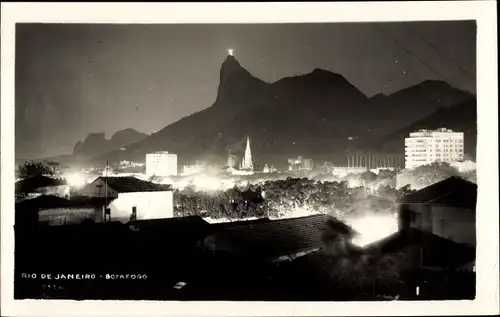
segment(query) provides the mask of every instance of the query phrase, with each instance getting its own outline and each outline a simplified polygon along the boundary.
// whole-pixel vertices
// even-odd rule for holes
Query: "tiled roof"
[[[103,244],[105,239],[116,239],[118,240],[122,237],[130,236],[131,230],[123,223],[114,221],[114,222],[101,223],[77,224],[58,226],[47,226],[38,228],[38,232],[43,238],[66,239],[74,238],[82,240],[87,236],[92,237],[92,239],[97,240],[97,237],[102,237]]]
[[[187,217],[172,218],[143,220],[129,221],[127,224],[128,228],[132,231],[139,240],[141,245],[141,252],[148,253],[148,250],[162,248],[160,249],[180,250],[183,252],[187,252],[206,237],[210,230],[210,224],[197,216],[191,216]]]
[[[475,260],[475,248],[440,237],[429,232],[418,230],[420,229],[412,228],[407,230],[397,232],[389,237],[373,243],[365,248],[365,250],[379,250],[384,254],[397,252],[411,245],[419,245],[422,249],[422,263],[424,266],[457,267]]]
[[[16,210],[20,209],[20,210],[28,208],[30,209],[33,208],[39,209],[40,208],[58,208],[69,207],[75,205],[74,202],[70,201],[70,200],[51,195],[43,195],[38,197],[31,199],[26,200],[16,203]]]
[[[471,209],[476,209],[477,193],[477,185],[473,183],[458,177],[451,177],[444,180],[407,195],[400,199],[399,203],[412,203],[431,204],[452,206],[463,207]]]
[[[210,224],[198,216],[188,216],[186,217],[165,218],[161,219],[137,220],[128,222],[127,225],[137,231],[147,232],[156,231],[169,234],[168,233],[173,230],[188,230],[196,228],[207,228]]]
[[[169,185],[163,185],[141,180],[134,177],[101,177],[97,178],[107,182],[108,186],[118,192],[124,193],[131,192],[142,192],[163,191],[167,191],[172,189]]]
[[[260,219],[250,220],[245,220],[231,221],[225,222],[213,223],[210,225],[213,231],[214,230],[218,230],[226,228],[242,226],[248,225],[249,223],[254,224],[262,222],[268,222],[272,221],[271,219],[267,218],[258,218]]]
[[[324,245],[325,234],[329,235],[336,234],[344,236],[350,236],[354,234],[351,228],[332,217],[325,215],[314,215],[305,217],[285,219],[270,221],[265,220],[249,221],[244,221],[236,223],[216,224],[216,232],[221,232],[226,236],[239,248],[244,252],[252,253],[258,256],[273,259],[277,257],[294,254],[305,251],[322,248]]]
[[[39,188],[43,187],[54,186],[58,186],[67,185],[67,182],[65,180],[53,178],[45,176],[41,176],[37,177],[33,177],[27,178],[20,180],[15,183],[15,192],[32,192]]]
[[[99,207],[105,204],[106,200],[108,204],[116,198],[99,198],[77,197],[70,200],[63,198],[51,195],[43,195],[32,199],[29,199],[16,203],[16,210],[31,209],[67,208],[76,207],[74,208],[89,207]]]

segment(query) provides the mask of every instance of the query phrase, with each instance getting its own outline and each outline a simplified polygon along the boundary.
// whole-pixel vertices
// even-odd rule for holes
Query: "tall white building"
[[[436,130],[421,130],[410,133],[409,137],[405,139],[405,168],[410,169],[414,168],[418,166],[430,164],[434,162],[446,162],[451,163],[464,160],[464,136],[463,132],[457,132],[444,128],[440,128]]]
[[[178,162],[177,154],[169,153],[166,151],[157,151],[159,152],[150,153],[146,154],[146,174],[149,176],[158,176],[162,177],[167,176],[174,176],[178,174]]]

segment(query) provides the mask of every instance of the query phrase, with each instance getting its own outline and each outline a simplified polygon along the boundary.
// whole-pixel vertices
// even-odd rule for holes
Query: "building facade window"
[[[411,133],[409,137],[405,139],[405,167],[410,169],[422,165],[430,164],[437,161],[442,161],[450,163],[463,160],[463,133],[441,128],[443,129],[431,130],[421,130]]]

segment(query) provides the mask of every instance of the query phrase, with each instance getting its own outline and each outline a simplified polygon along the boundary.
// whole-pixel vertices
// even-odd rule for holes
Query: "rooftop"
[[[246,221],[217,224],[213,226],[215,233],[221,233],[229,239],[236,247],[244,252],[255,253],[256,255],[271,259],[282,256],[295,254],[301,252],[305,252],[322,248],[328,235],[353,236],[354,232],[350,227],[330,216],[321,214],[304,217],[277,220],[261,219],[253,221]]]
[[[385,254],[398,252],[407,246],[416,245],[421,246],[422,250],[422,265],[426,266],[445,267],[457,267],[475,260],[475,248],[440,237],[429,232],[418,230],[420,229],[412,228],[405,231],[399,231],[379,241],[373,243],[365,248],[365,250],[379,250]]]
[[[125,225],[118,221],[102,223],[96,223],[92,221],[86,221],[80,224],[72,224],[53,226],[37,226],[36,230],[31,229],[28,231],[22,232],[21,239],[34,239],[44,247],[50,247],[50,245],[45,245],[42,241],[52,241],[56,242],[59,248],[61,243],[62,244],[72,245],[72,247],[61,252],[65,253],[69,251],[74,252],[78,252],[78,248],[74,249],[72,244],[77,242],[85,245],[92,246],[93,242],[97,241],[104,246],[109,245],[106,241],[119,241],[128,238],[132,238],[132,231]]]
[[[140,220],[131,221],[127,223],[128,228],[134,232],[139,234],[140,237],[148,239],[148,245],[142,246],[146,248],[160,244],[164,247],[177,248],[193,244],[204,239],[210,230],[210,224],[198,216],[189,216],[187,217],[180,217],[160,219]],[[165,242],[171,242],[170,244],[166,244]]]
[[[411,204],[416,203],[421,204],[444,205],[448,206],[463,207],[471,209],[475,209],[477,200],[477,184],[475,184],[459,177],[451,177],[431,185],[415,192],[408,194],[399,200],[399,204]]]
[[[434,130],[428,129],[420,129],[415,132],[426,132],[430,133],[435,132],[454,132],[453,130],[445,128],[439,128]]]
[[[168,191],[172,188],[168,185],[163,185],[141,180],[134,177],[99,177],[98,179],[102,180],[107,183],[109,187],[121,193],[134,192],[143,192],[164,191]]]
[[[15,183],[15,189],[16,193],[21,192],[27,193],[32,192],[39,188],[43,187],[67,185],[66,181],[62,179],[53,178],[45,176],[39,176],[35,177],[31,177],[20,180]]]
[[[204,220],[198,216],[188,216],[186,217],[179,217],[158,219],[129,221],[127,224],[132,230],[137,231],[156,231],[160,232],[165,233],[170,230],[177,230],[181,228],[184,229],[201,228],[209,226],[209,223]]]
[[[154,152],[148,153],[145,155],[157,155],[166,154],[175,155],[174,153],[170,153],[167,151],[156,151]]]
[[[70,200],[51,195],[43,195],[38,197],[31,199],[24,200],[20,202],[16,203],[16,210],[32,209],[49,208],[61,208],[74,206],[77,204]]]

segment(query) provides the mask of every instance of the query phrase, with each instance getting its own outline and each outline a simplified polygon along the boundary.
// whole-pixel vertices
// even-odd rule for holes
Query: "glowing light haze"
[[[360,214],[353,215],[348,213],[347,215],[340,210],[336,210],[333,206],[325,207],[321,210],[316,209],[311,205],[305,204],[301,205],[288,201],[284,197],[282,202],[271,203],[274,205],[268,207],[278,211],[276,215],[271,217],[274,219],[279,219],[300,217],[318,214],[329,214],[350,226],[359,234],[352,242],[359,247],[364,247],[374,242],[382,239],[398,231],[398,222],[396,210],[386,210],[382,212],[375,212],[371,210],[366,210]],[[196,191],[216,194],[218,192],[227,190],[236,186],[241,188],[250,185],[255,185],[262,184],[270,178],[265,175],[259,177],[253,176],[249,179],[243,176],[228,175],[224,176],[213,171],[200,174],[192,175],[181,177],[169,177],[153,180],[155,182],[165,184],[170,184],[174,188],[180,190],[191,188]],[[385,182],[366,183],[354,177],[350,177],[346,179],[333,179],[333,175],[331,181],[337,181],[346,180],[349,188],[356,188],[362,186],[368,191],[370,195],[377,195],[377,189],[381,186],[386,186]],[[463,171],[475,170],[475,162],[466,161],[462,163],[459,169]],[[242,219],[215,219],[212,221],[233,221]],[[284,175],[281,177],[273,177],[273,180],[284,179],[288,176]],[[264,190],[261,195],[265,198],[266,194]],[[323,181],[315,181],[316,185]],[[381,172],[377,169],[376,173]]]
[[[466,172],[475,171],[476,169],[476,162],[469,160],[465,160],[467,161],[459,162],[453,162],[451,165],[459,170],[459,172]]]
[[[358,246],[363,247],[382,239],[398,231],[398,223],[396,215],[382,214],[375,214],[374,213],[352,218],[346,218],[345,222],[360,234],[354,238],[353,243]]]
[[[71,173],[73,174],[69,174],[65,177],[67,181],[69,184],[70,185],[74,187],[81,187],[85,185],[87,181],[85,177],[82,175],[78,173]]]

